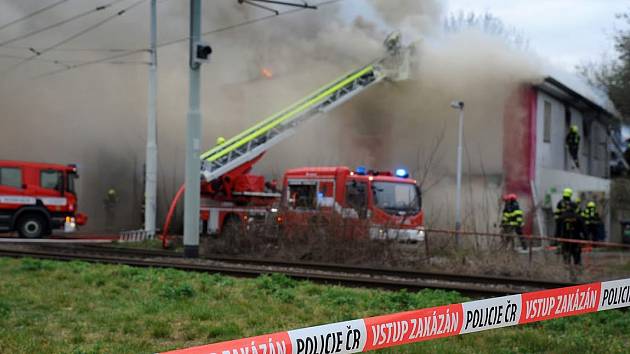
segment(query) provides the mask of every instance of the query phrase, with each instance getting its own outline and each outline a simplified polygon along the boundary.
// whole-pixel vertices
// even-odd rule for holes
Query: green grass
[[[295,281],[282,276],[265,276],[254,279],[238,279],[221,276],[161,269],[143,269],[124,266],[98,265],[76,262],[67,263],[26,259],[4,259],[0,260],[0,353],[149,353],[325,323],[464,301],[464,297],[454,292],[424,291],[417,293],[354,289]],[[630,314],[620,311],[610,311],[601,313],[415,344],[381,351],[385,353],[561,353],[594,352],[617,353],[630,352]]]

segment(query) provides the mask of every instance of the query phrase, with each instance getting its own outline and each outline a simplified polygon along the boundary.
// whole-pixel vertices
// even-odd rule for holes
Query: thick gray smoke
[[[386,83],[355,99],[271,150],[256,169],[269,177],[279,177],[285,168],[308,165],[368,165],[381,170],[404,166],[423,178],[427,211],[445,220],[449,211],[443,200],[452,197],[450,190],[455,163],[456,113],[448,105],[455,98],[466,101],[466,172],[471,176],[488,175],[500,182],[502,160],[503,114],[507,99],[520,83],[537,79],[537,65],[528,54],[515,50],[501,39],[473,29],[449,34],[442,30],[443,9],[438,1],[375,1],[323,6],[316,12],[303,11],[208,36],[215,50],[212,63],[203,68],[203,140],[210,148],[218,135],[229,137],[257,121],[280,110],[321,85],[382,55],[381,42],[389,30],[400,28],[407,42],[415,42],[418,51],[411,81],[403,83]],[[1,158],[69,163],[78,162],[82,174],[80,186],[80,207],[91,216],[91,229],[104,229],[104,210],[102,200],[108,187],[116,187],[121,197],[113,229],[139,227],[146,112],[146,64],[99,64],[37,79],[30,78],[61,66],[36,60],[4,74],[0,77]],[[185,119],[187,107],[187,46],[186,42],[159,49],[159,201],[161,213],[183,178]],[[146,46],[148,6],[143,5],[98,30],[66,45],[71,48],[134,48]],[[263,16],[268,13],[226,0],[205,2],[204,31]],[[186,36],[188,10],[187,1],[160,1],[159,39],[165,41]],[[0,41],[33,30],[95,6],[97,1],[69,2],[56,10],[0,32]],[[0,0],[0,25],[40,7],[39,1],[20,2]],[[52,31],[12,45],[41,48],[81,29],[80,22],[58,31]],[[113,53],[49,52],[40,59],[91,60]],[[1,55],[30,56],[28,49],[0,48],[0,70],[10,69],[17,61]],[[374,16],[352,18],[349,7],[372,7]],[[470,176],[470,202],[485,192],[477,192],[479,182]],[[143,53],[123,60],[147,61]],[[262,68],[273,73],[270,79],[261,74]],[[83,27],[97,21],[93,18],[84,20]]]

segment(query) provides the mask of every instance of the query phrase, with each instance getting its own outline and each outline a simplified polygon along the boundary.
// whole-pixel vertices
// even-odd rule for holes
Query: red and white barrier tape
[[[286,354],[357,353],[434,339],[564,317],[630,306],[630,278],[527,293],[423,309],[294,330],[171,351],[170,354]]]

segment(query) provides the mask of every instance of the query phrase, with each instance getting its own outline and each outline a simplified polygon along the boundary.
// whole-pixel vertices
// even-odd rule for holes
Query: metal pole
[[[199,229],[200,185],[200,171],[201,167],[200,158],[201,130],[200,93],[200,65],[194,62],[195,54],[195,45],[200,41],[201,23],[201,0],[190,0],[190,41],[189,48],[190,52],[189,71],[189,110],[187,118],[187,126],[185,191],[184,230],[184,253],[186,257],[198,257]]]
[[[148,105],[146,155],[145,180],[145,206],[144,219],[145,230],[150,238],[154,237],[156,228],[157,188],[157,157],[158,153],[157,146],[157,130],[156,107],[157,85],[157,53],[156,49],[157,35],[157,19],[156,0],[151,0],[150,9],[150,59],[148,83]]]
[[[461,226],[461,187],[462,165],[462,155],[463,135],[464,113],[464,103],[459,101],[459,120],[458,137],[457,160],[457,167],[456,206],[456,210],[455,231],[456,229],[455,241],[457,246],[459,245],[459,241]]]

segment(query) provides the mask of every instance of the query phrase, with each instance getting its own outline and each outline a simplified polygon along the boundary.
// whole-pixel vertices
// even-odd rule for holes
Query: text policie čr
[[[415,341],[427,338],[449,334],[456,334],[459,328],[460,314],[456,312],[452,313],[447,309],[446,313],[437,314],[435,310],[431,316],[429,316],[374,325],[371,327],[372,333],[372,346],[379,346],[406,341]]]
[[[352,329],[348,326],[346,331],[337,331],[324,334],[310,336],[303,338],[296,338],[295,343],[298,354],[329,354],[356,350],[360,348],[361,344],[361,331],[357,329]]]
[[[610,306],[614,305],[625,304],[630,302],[630,286],[624,286],[608,289],[604,289],[602,295],[602,299],[601,304],[602,306],[606,305]]]
[[[495,326],[507,323],[511,323],[516,321],[519,308],[517,304],[508,300],[506,305],[498,305],[471,310],[466,311],[466,321],[464,330],[473,329],[477,329],[489,326]]]

